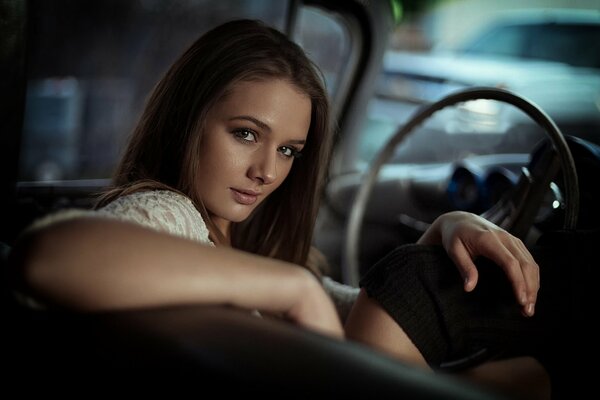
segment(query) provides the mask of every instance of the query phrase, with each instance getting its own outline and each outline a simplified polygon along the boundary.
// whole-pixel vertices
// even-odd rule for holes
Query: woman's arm
[[[508,233],[503,229],[477,215],[465,212],[455,211],[439,216],[417,242],[423,244],[442,244],[450,257],[457,266],[463,277],[465,290],[470,291],[474,289],[477,283],[478,275],[477,269],[473,261],[477,256],[484,256],[499,265],[505,272],[512,284],[515,295],[522,306],[524,314],[530,316],[534,314],[534,309],[540,284],[539,267],[521,240]]]
[[[341,338],[343,330],[333,304],[313,275],[305,269],[295,265],[227,248],[216,248],[154,231],[134,224],[99,218],[77,218],[29,232],[15,245],[11,262],[14,274],[38,297],[58,305],[81,310],[105,310],[183,304],[222,304],[280,314],[297,324]]]

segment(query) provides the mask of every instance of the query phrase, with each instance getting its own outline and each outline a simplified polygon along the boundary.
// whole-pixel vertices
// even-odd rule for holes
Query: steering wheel
[[[393,135],[378,153],[364,175],[363,180],[353,201],[345,238],[342,267],[342,278],[346,284],[357,287],[360,279],[359,251],[360,235],[366,208],[373,188],[381,168],[394,153],[395,148],[417,127],[439,110],[467,101],[482,99],[496,100],[513,105],[525,113],[544,129],[552,145],[544,148],[530,163],[528,167],[524,167],[514,190],[510,191],[493,206],[480,215],[524,240],[529,231],[543,198],[558,170],[562,170],[564,185],[564,213],[563,228],[569,230],[576,227],[579,208],[579,189],[574,159],[563,135],[551,118],[538,106],[529,100],[507,90],[491,87],[473,87],[451,94],[421,109],[402,127]]]

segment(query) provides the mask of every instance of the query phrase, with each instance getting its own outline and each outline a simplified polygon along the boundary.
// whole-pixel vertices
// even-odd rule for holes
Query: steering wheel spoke
[[[505,228],[514,235],[523,239],[526,238],[528,232],[532,225],[545,196],[550,190],[550,184],[557,175],[560,168],[560,161],[552,146],[548,144],[544,144],[542,150],[530,163],[528,167],[523,167],[521,177],[516,186],[516,194],[509,200],[514,204],[513,212]]]

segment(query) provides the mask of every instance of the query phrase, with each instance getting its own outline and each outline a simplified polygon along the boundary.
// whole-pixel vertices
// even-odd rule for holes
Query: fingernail
[[[533,316],[534,312],[534,303],[529,303],[526,308],[526,311],[527,315],[532,316]]]
[[[465,290],[469,291],[470,290],[469,279],[470,278],[466,277],[464,279],[464,286]]]

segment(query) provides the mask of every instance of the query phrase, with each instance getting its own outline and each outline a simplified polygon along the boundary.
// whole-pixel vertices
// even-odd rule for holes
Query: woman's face
[[[244,221],[256,207],[278,188],[287,176],[297,155],[304,148],[311,120],[311,99],[295,86],[283,80],[272,80],[239,82],[229,91],[228,95],[212,108],[208,116],[200,152],[197,191],[213,221],[223,234],[228,234],[229,223]]]

